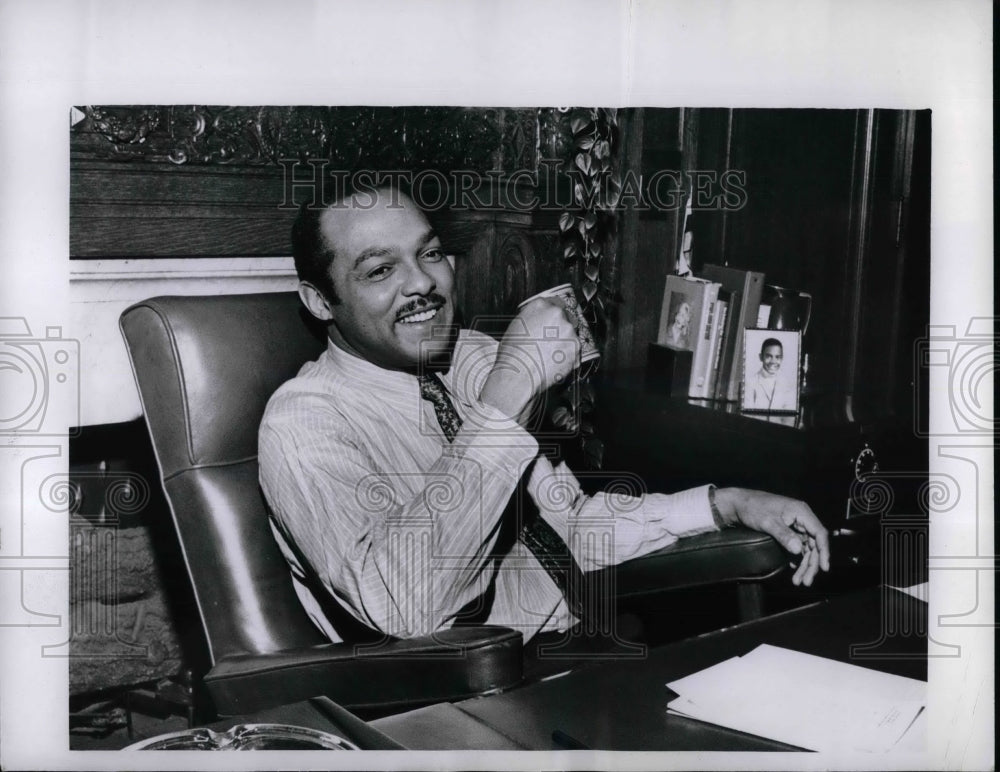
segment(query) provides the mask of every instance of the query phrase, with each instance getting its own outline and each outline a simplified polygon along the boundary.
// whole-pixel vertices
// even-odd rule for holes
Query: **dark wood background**
[[[854,411],[911,417],[926,407],[914,403],[914,342],[925,333],[929,312],[930,112],[867,110],[646,109],[619,110],[621,142],[617,152],[620,170],[647,178],[661,170],[745,173],[745,199],[741,208],[696,207],[692,219],[695,270],[709,261],[765,272],[767,282],[808,291],[814,298],[812,323],[803,347],[810,356],[809,387],[851,398]],[[518,170],[538,171],[543,160],[566,154],[568,138],[558,111],[550,109],[368,108],[142,108],[87,108],[71,135],[71,258],[287,256],[294,206],[289,205],[285,164],[294,163],[296,179],[309,178],[314,163],[326,160],[343,167],[374,159],[386,168],[465,168],[498,174],[483,189]],[[511,312],[521,298],[573,277],[561,259],[556,210],[513,206],[509,196],[531,197],[530,183],[523,179],[491,206],[464,211],[441,209],[432,218],[458,262],[460,301],[468,322]],[[664,280],[676,261],[683,212],[675,208],[643,210],[626,206],[602,276],[619,293],[605,345],[604,370],[644,367],[648,342],[655,339]],[[309,191],[295,188],[292,204]]]

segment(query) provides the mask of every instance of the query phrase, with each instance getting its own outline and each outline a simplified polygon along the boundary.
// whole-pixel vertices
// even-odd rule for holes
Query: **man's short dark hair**
[[[327,209],[342,203],[360,190],[356,186],[358,172],[338,176],[338,184],[342,186],[334,200],[319,203],[309,202],[301,204],[292,227],[292,253],[295,267],[299,280],[308,282],[320,290],[332,305],[340,302],[330,276],[330,266],[336,254],[321,231],[321,217]],[[376,190],[390,189],[410,196],[410,189],[405,179],[388,173],[384,178],[379,178],[379,183],[373,188],[369,177],[366,187],[360,189],[366,193]]]
[[[332,283],[329,268],[334,258],[334,251],[328,244],[321,230],[321,217],[327,208],[307,203],[301,206],[292,227],[291,239],[294,264],[299,280],[310,283],[318,289],[332,305],[340,302]]]
[[[771,346],[777,346],[783,350],[783,345],[779,339],[773,338],[767,338],[762,344],[760,353],[763,354],[766,349]]]

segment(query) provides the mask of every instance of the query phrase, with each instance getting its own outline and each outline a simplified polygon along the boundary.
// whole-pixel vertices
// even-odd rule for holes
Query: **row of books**
[[[739,401],[743,364],[744,331],[757,326],[764,283],[764,273],[708,264],[703,269],[699,277],[667,276],[656,343],[674,350],[691,352],[687,397],[725,401]],[[684,377],[687,368],[675,370],[675,377]]]

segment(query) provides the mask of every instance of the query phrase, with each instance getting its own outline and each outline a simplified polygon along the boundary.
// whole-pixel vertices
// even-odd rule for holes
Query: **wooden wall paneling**
[[[675,209],[641,208],[627,204],[623,206],[619,227],[619,252],[618,285],[622,298],[617,317],[617,331],[613,361],[608,362],[608,368],[645,368],[648,342],[655,341],[665,278],[675,263],[680,212]],[[680,135],[680,110],[646,108],[622,111],[623,154],[621,168],[623,174],[643,175],[644,181],[659,170],[681,170]]]
[[[431,215],[432,224],[439,233],[446,249],[456,256],[456,281],[459,305],[465,324],[471,324],[477,318],[491,317],[494,321],[486,325],[491,333],[500,322],[497,317],[513,314],[519,301],[539,290],[538,252],[531,230],[531,216],[527,213],[501,211],[485,212],[454,212],[445,210]]]
[[[635,338],[637,321],[632,304],[637,292],[638,278],[634,268],[635,259],[639,246],[639,212],[627,206],[622,209],[618,226],[618,247],[619,261],[614,289],[623,297],[615,310],[614,331],[606,344],[602,366],[607,371],[612,372],[618,368],[627,367],[633,359],[633,352],[636,348]],[[638,176],[641,172],[641,152],[645,113],[644,109],[629,109],[619,112],[619,124],[622,149],[620,168],[622,175],[631,174]]]
[[[890,110],[740,110],[732,111],[730,167],[747,172],[747,203],[742,209],[723,213],[718,219],[696,218],[696,243],[722,244],[724,260],[731,266],[765,272],[767,283],[808,291],[813,297],[813,315],[803,349],[809,356],[809,390],[838,395],[846,412],[860,420],[864,415],[905,414],[912,409],[907,372],[912,371],[911,343],[926,325],[929,296],[929,116],[919,121],[917,114]],[[711,110],[700,115],[699,165],[712,164],[711,156],[726,146],[713,136]],[[914,205],[913,184],[921,188]],[[913,166],[917,146],[922,160]]]
[[[715,175],[717,190],[721,190],[723,177],[732,168],[730,155],[733,109],[703,108],[698,110],[698,144],[688,151],[694,160],[691,167],[701,172]],[[728,210],[724,201],[717,199],[708,206],[696,208],[691,221],[695,258],[695,274],[707,263],[725,264],[728,257],[726,247]]]
[[[854,419],[854,394],[858,380],[858,360],[865,290],[867,257],[870,253],[870,231],[872,223],[875,152],[878,130],[874,109],[858,110],[853,166],[848,248],[845,261],[848,280],[844,284],[843,326],[844,334],[841,348],[842,366],[837,370],[842,376],[838,387],[845,393],[845,409],[849,419]]]
[[[280,167],[186,167],[156,164],[87,161],[73,161],[70,194],[70,255],[77,258],[126,257],[282,256],[290,254],[290,229],[296,209],[285,203],[283,171]],[[301,188],[296,191],[298,197],[309,193]]]
[[[519,303],[534,294],[538,285],[537,276],[538,271],[536,251],[529,230],[525,229],[498,229],[496,236],[496,246],[493,251],[492,272],[490,279],[492,294],[490,307],[502,314],[515,314]]]
[[[765,272],[766,283],[808,291],[813,297],[812,319],[803,347],[810,357],[810,387],[843,392],[845,361],[852,347],[845,312],[846,294],[854,278],[847,272],[851,215],[854,203],[855,156],[863,158],[863,136],[858,139],[858,113],[848,110],[769,110],[739,109],[733,113],[731,167],[746,172],[746,206],[726,214],[726,260],[730,266]]]
[[[635,322],[628,304],[629,298],[635,296],[635,275],[632,269],[633,257],[638,247],[639,213],[626,206],[619,215],[617,244],[615,250],[617,258],[611,289],[623,299],[611,309],[611,320],[608,338],[605,343],[601,366],[604,371],[613,372],[629,360],[634,346]],[[621,144],[621,154],[619,158],[619,170],[623,178],[627,173],[640,174],[640,154],[637,149],[642,148],[643,110],[633,108],[618,111],[618,127]]]
[[[918,117],[916,112],[876,110],[872,114],[873,131],[870,171],[870,224],[865,252],[860,256],[861,281],[858,288],[858,322],[857,355],[852,392],[855,397],[855,412],[862,416],[897,414],[909,419],[913,412],[912,399],[901,393],[900,383],[908,384],[914,375],[913,342],[923,332],[929,317],[929,283],[910,279],[927,273],[920,265],[929,262],[926,247],[929,231],[926,215],[915,222],[922,230],[914,232],[906,227],[912,221],[913,197],[925,194],[915,190],[913,173]],[[922,173],[916,184],[920,185],[927,177]]]

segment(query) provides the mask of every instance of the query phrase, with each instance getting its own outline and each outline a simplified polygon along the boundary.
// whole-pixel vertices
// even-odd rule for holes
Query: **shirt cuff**
[[[710,510],[716,526],[719,530],[729,527],[732,523],[727,523],[717,505],[715,494],[716,488],[715,484],[709,484],[707,493]]]
[[[709,492],[714,486],[707,485],[669,494],[669,530],[678,537],[682,537],[720,529],[718,523],[713,514]],[[647,498],[647,506],[651,505],[660,495],[651,493]]]

